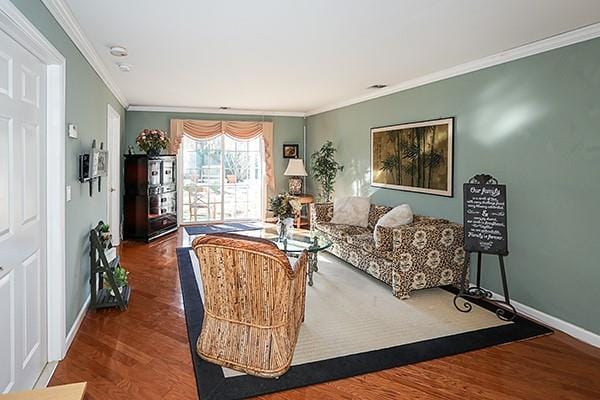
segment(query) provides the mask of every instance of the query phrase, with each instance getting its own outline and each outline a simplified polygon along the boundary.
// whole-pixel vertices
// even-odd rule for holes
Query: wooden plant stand
[[[118,307],[122,310],[126,310],[128,304],[131,291],[129,285],[125,286],[119,292],[113,273],[115,268],[119,266],[119,258],[117,255],[109,262],[106,256],[106,250],[112,248],[111,240],[104,241],[101,236],[101,228],[104,222],[100,221],[96,227],[90,231],[90,257],[91,275],[90,279],[91,293],[91,308],[96,309],[112,307]],[[104,287],[104,274],[111,287]]]

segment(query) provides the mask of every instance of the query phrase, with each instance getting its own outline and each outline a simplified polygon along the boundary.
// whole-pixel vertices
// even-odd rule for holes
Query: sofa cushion
[[[431,217],[418,215],[414,215],[412,223],[396,227],[386,227],[379,225],[376,226],[373,233],[376,249],[380,251],[387,252],[393,250],[393,240],[394,230],[404,227],[427,226],[437,226],[449,224],[449,221],[445,219]]]
[[[319,223],[314,227],[328,235],[333,239],[341,240],[346,242],[348,236],[351,236],[367,234],[371,237],[371,233],[368,228],[351,225],[346,225],[330,223]]]
[[[389,259],[393,259],[393,255],[392,251],[383,251],[377,248],[372,234],[370,232],[365,234],[353,235],[349,235],[344,239],[346,239],[346,243],[357,248],[366,253],[378,256],[384,258]]]
[[[393,231],[397,228],[391,227],[386,227],[378,225],[375,228],[373,235],[374,237],[374,242],[377,249],[381,251],[391,251],[393,248]]]
[[[369,215],[368,228],[373,231],[379,219],[388,212],[392,209],[392,207],[381,205],[377,205],[371,204],[369,212]]]
[[[413,224],[416,225],[435,225],[446,224],[450,223],[450,221],[446,219],[426,216],[420,215],[414,215],[413,220]]]
[[[368,221],[370,205],[370,201],[368,197],[349,196],[338,199],[335,200],[333,207],[333,216],[330,222],[334,224],[339,224],[352,225],[366,228],[368,225]]]

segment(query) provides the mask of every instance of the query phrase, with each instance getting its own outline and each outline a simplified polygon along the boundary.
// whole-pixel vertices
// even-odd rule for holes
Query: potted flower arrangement
[[[282,240],[287,237],[293,226],[293,217],[301,210],[302,206],[295,197],[287,193],[281,193],[272,198],[269,198],[270,208],[277,220],[277,227],[279,239]]]
[[[117,265],[113,271],[113,276],[116,284],[120,293],[122,293],[123,288],[128,285],[128,277],[129,273],[126,269],[119,265]],[[104,278],[104,286],[108,288],[110,284],[105,275]],[[109,290],[109,294],[113,297],[115,294],[112,288]]]
[[[160,130],[156,129],[145,129],[140,132],[136,139],[137,145],[150,156],[155,156],[159,155],[162,150],[167,148],[169,144],[169,139],[166,133]]]

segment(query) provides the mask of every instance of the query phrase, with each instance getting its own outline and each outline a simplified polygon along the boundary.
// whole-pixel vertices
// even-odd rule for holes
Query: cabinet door
[[[159,186],[161,183],[161,166],[162,160],[149,159],[148,162],[148,185],[153,186]]]
[[[162,161],[162,184],[165,185],[169,185],[175,182],[175,160],[171,158],[169,158]]]

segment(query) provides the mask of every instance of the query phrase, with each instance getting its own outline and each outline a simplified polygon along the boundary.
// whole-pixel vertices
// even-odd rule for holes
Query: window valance
[[[267,187],[273,191],[275,190],[275,180],[273,168],[273,123],[261,121],[219,121],[205,120],[171,119],[170,140],[171,151],[176,154],[180,147],[183,136],[184,135],[194,139],[203,140],[210,139],[222,134],[238,140],[249,140],[261,135],[263,141],[265,161],[265,172],[267,180]]]

